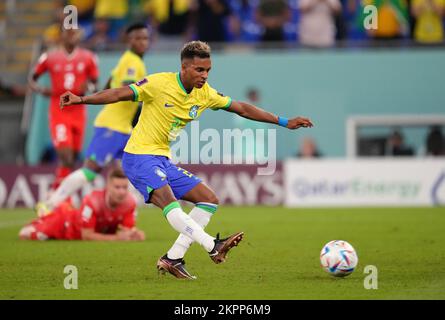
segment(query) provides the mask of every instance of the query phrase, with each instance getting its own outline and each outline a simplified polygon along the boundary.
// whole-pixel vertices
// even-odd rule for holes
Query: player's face
[[[208,78],[209,73],[211,69],[211,58],[203,58],[195,57],[192,59],[188,59],[183,62],[182,65],[184,77],[186,79],[182,79],[191,87],[202,88],[206,82]]]
[[[124,178],[119,178],[115,177],[109,179],[107,185],[107,192],[110,199],[113,203],[119,203],[123,201],[126,197],[128,193],[128,179]]]
[[[67,46],[76,47],[79,43],[81,39],[81,31],[79,30],[74,29],[70,29],[68,30],[64,30],[62,33],[62,41],[65,46]]]
[[[149,34],[147,29],[145,28],[141,29],[133,30],[129,35],[129,40],[130,46],[132,51],[142,56],[147,50],[149,45]]]

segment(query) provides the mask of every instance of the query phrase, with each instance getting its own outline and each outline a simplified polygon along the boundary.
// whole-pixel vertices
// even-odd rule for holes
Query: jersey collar
[[[78,47],[77,47],[70,53],[69,54],[63,46],[62,47],[62,51],[67,59],[70,60],[72,60],[77,53],[78,51]]]
[[[182,90],[187,96],[189,93],[188,94],[182,83],[180,77],[180,73],[179,71],[176,75],[176,77],[178,84]]]
[[[143,60],[142,57],[137,54],[130,49],[127,49],[127,53],[128,52],[132,55],[136,57],[141,60]]]

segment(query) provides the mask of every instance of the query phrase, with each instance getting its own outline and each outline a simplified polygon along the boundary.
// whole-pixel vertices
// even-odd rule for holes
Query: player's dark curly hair
[[[211,50],[210,46],[205,42],[199,41],[193,41],[186,43],[183,47],[181,51],[181,60],[189,58],[193,59],[194,57],[205,58],[210,58]]]
[[[125,32],[127,35],[131,33],[132,31],[142,29],[148,29],[147,25],[146,24],[141,22],[136,22],[138,23],[134,23],[127,27],[126,31]]]

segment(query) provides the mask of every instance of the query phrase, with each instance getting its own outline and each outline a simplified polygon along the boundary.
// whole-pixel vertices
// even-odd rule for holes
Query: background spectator
[[[261,28],[256,21],[256,7],[258,6],[259,0],[231,0],[231,8],[234,14],[231,16],[234,18],[229,21],[230,25],[229,28],[231,32],[232,40],[236,40],[244,42],[249,42],[258,41],[261,35]]]
[[[395,130],[388,139],[387,142],[387,151],[386,155],[395,156],[410,156],[414,155],[414,152],[412,148],[408,146],[406,146],[404,142],[404,138],[402,134],[399,130]]]
[[[426,141],[426,154],[428,155],[437,156],[441,156],[445,155],[445,139],[442,132],[441,127],[437,126],[432,126],[427,136]]]
[[[156,48],[163,48],[178,49],[185,42],[191,38],[190,12],[192,4],[192,0],[152,0],[145,2],[144,11],[148,14],[150,23],[155,32],[153,41]]]
[[[54,22],[49,26],[45,29],[43,36],[43,43],[46,48],[51,48],[56,46],[59,45],[61,37],[61,30],[65,16],[63,11],[63,7],[60,7],[56,9],[54,16]]]
[[[409,21],[409,12],[407,0],[366,0],[364,5],[370,4],[376,6],[378,11],[378,27],[375,31],[374,29],[368,31],[368,33],[373,39],[380,40],[391,40],[400,39],[409,35],[410,30]]]
[[[285,41],[284,28],[285,24],[289,21],[291,16],[289,6],[285,0],[260,0],[256,13],[258,23],[262,26],[263,30],[260,40],[264,42],[279,41]]]
[[[297,153],[297,157],[300,158],[319,158],[322,156],[318,149],[318,148],[314,140],[310,137],[304,137],[301,142],[299,150]]]
[[[339,0],[300,0],[299,4],[299,8],[301,12],[301,16],[299,29],[300,43],[305,46],[316,47],[329,47],[335,44],[336,27],[335,26],[335,15],[339,14],[342,7]]]
[[[112,42],[112,38],[109,36],[110,26],[108,20],[104,19],[96,19],[94,22],[93,31],[91,35],[87,40],[87,46],[93,50],[98,51],[103,50],[107,50]]]
[[[99,19],[105,21],[109,24],[109,36],[114,40],[123,38],[121,33],[126,23],[126,17],[128,13],[129,8],[128,4],[128,0],[96,0],[96,5],[94,14],[95,20]]]
[[[443,24],[442,21],[445,11],[445,0],[413,0],[411,11],[416,20],[414,31],[414,39],[419,42],[424,43],[435,43],[442,42],[444,38]]]
[[[194,24],[196,28],[196,35],[197,39],[207,42],[222,42],[227,40],[226,20],[232,13],[227,0],[195,0],[195,4],[193,8],[194,13],[193,18]]]

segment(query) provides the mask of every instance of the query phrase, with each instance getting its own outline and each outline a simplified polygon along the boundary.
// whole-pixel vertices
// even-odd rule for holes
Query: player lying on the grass
[[[30,87],[35,91],[50,98],[49,117],[49,126],[52,142],[57,153],[59,164],[56,170],[56,178],[51,188],[55,190],[63,179],[73,170],[78,155],[82,148],[82,146],[87,116],[84,104],[82,104],[68,110],[60,110],[59,105],[60,95],[67,90],[74,92],[81,95],[85,94],[90,82],[93,86],[93,91],[96,91],[96,86],[99,74],[96,57],[94,53],[78,46],[81,39],[81,31],[74,29],[66,29],[62,27],[62,44],[60,48],[44,53],[39,59],[32,76],[29,80]],[[36,82],[45,72],[48,72],[51,80],[51,88],[42,87]]]
[[[146,203],[151,202],[163,210],[164,215],[170,224],[180,235],[169,251],[157,263],[158,270],[170,273],[179,278],[195,279],[185,268],[183,257],[190,246],[194,241],[202,245],[215,263],[224,262],[228,251],[242,240],[243,232],[238,232],[224,239],[212,237],[204,231],[211,217],[217,210],[218,200],[214,192],[197,177],[183,169],[176,166],[170,161],[170,142],[176,138],[188,122],[198,118],[205,109],[216,110],[220,109],[235,113],[245,118],[262,122],[277,124],[290,129],[296,129],[302,127],[312,127],[312,123],[309,119],[300,117],[289,119],[279,117],[247,103],[235,101],[219,93],[206,82],[211,68],[210,47],[201,41],[194,41],[184,45],[181,54],[181,70],[177,73],[160,73],[149,75],[135,84],[119,88],[105,90],[89,96],[78,96],[70,92],[63,93],[60,101],[61,107],[85,103],[92,104],[114,103],[120,101],[143,101],[144,103],[138,123],[134,129],[124,151],[122,162],[123,168],[130,181],[144,197]],[[181,199],[197,204],[188,215],[184,212],[177,199]]]
[[[92,139],[86,152],[86,158],[83,167],[73,172],[65,178],[55,192],[53,192],[48,200],[43,203],[39,203],[37,207],[37,212],[39,216],[43,216],[53,209],[64,200],[90,182],[93,181],[98,173],[113,160],[120,160],[122,156],[124,148],[130,136],[132,129],[132,122],[138,108],[138,102],[124,101],[111,105],[106,105],[96,117],[94,125],[94,134]],[[148,30],[146,25],[138,23],[129,26],[126,31],[129,48],[122,56],[117,65],[112,72],[112,75],[108,81],[106,88],[116,88],[133,83],[147,74],[145,66],[142,58],[148,48],[149,38]]]
[[[63,202],[58,206],[49,214],[34,220],[20,230],[19,235],[20,239],[31,240],[45,240],[49,239],[72,240],[123,241],[139,241],[145,239],[145,233],[135,227],[136,211],[136,201],[133,195],[128,190],[128,181],[122,169],[116,168],[109,172],[105,189],[92,192],[84,198],[80,210],[73,208],[69,202]]]

